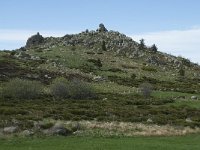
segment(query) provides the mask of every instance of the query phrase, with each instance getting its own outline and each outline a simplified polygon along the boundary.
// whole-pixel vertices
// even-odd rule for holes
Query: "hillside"
[[[1,85],[0,89],[1,93],[0,108],[1,127],[10,126],[15,126],[17,121],[20,130],[31,129],[36,121],[50,120],[79,121],[83,120],[98,121],[113,121],[165,125],[179,126],[184,127],[188,126],[192,128],[196,127],[200,127],[200,94],[200,66],[187,59],[181,57],[177,57],[158,51],[156,47],[147,47],[144,42],[138,43],[131,38],[118,32],[112,30],[108,31],[102,23],[96,31],[91,31],[87,30],[78,34],[66,35],[62,37],[44,37],[38,33],[29,38],[25,46],[13,51],[0,51],[0,81]],[[79,100],[78,98],[68,97],[57,99],[50,93],[51,85],[59,76],[69,81],[77,80],[76,84],[79,85],[79,81],[86,83],[94,90],[95,96]],[[45,87],[40,97],[23,99],[13,97],[4,93],[5,88],[11,80],[17,78],[32,81],[37,81]],[[141,89],[144,84],[152,86],[153,92],[146,96],[145,93],[141,93]]]

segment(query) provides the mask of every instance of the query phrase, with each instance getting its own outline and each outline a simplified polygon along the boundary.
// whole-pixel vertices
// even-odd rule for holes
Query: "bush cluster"
[[[50,89],[51,95],[55,97],[56,98],[60,98],[65,99],[63,98],[68,98],[70,97],[69,90],[68,81],[64,78],[58,78],[54,80],[50,87]]]
[[[74,99],[85,99],[96,98],[95,92],[89,84],[83,81],[76,79],[77,80],[68,81],[67,79],[63,78],[56,78],[52,83],[49,88],[49,93],[45,93],[51,95],[56,99],[65,99],[69,98]],[[40,98],[44,92],[44,87],[40,82],[36,81],[32,81],[24,79],[23,79],[16,78],[9,81],[2,90],[2,95],[4,98],[29,99],[33,99]]]
[[[69,81],[64,78],[57,78],[59,79],[55,79],[53,83],[50,85],[50,89],[52,96],[56,98],[57,99],[71,98],[74,99],[84,99],[93,98],[95,97],[95,93],[91,86],[87,83],[83,81],[76,79]]]
[[[36,81],[32,81],[23,79],[15,78],[17,79],[13,79],[8,82],[3,89],[3,95],[4,97],[8,97],[22,99],[34,99],[40,97],[43,91],[43,86],[40,82]]]

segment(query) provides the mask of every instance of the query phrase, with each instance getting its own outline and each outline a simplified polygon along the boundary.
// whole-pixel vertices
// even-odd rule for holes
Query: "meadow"
[[[61,150],[116,150],[199,150],[200,146],[200,135],[187,135],[189,136],[173,137],[130,137],[132,138],[126,137],[115,137],[111,138],[93,137],[60,137],[38,138],[13,138],[5,140],[1,139],[0,142],[0,149],[3,150],[56,150],[54,149]]]

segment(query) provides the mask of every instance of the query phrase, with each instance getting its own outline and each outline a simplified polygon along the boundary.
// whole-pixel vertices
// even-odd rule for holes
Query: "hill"
[[[181,57],[177,57],[158,51],[155,45],[150,47],[146,46],[143,40],[139,43],[123,34],[112,30],[108,31],[102,23],[96,31],[91,31],[87,30],[78,34],[67,35],[58,38],[52,37],[44,37],[38,33],[29,38],[25,46],[13,51],[0,51],[0,77],[1,87],[0,116],[2,120],[1,127],[16,125],[13,120],[17,122],[21,130],[34,126],[34,122],[41,121],[46,119],[61,120],[74,120],[78,121],[83,120],[109,121],[130,122],[141,122],[145,124],[155,124],[164,125],[200,127],[200,103],[198,99],[200,96],[200,66],[187,59]],[[39,97],[28,97],[24,99],[12,94],[4,94],[9,91],[8,86],[17,77],[26,81],[36,81],[44,87],[43,89],[38,87],[42,92]],[[65,83],[65,78],[69,84],[68,91],[72,90],[72,95],[56,99],[55,92],[51,93],[52,84],[56,82],[62,76],[61,82]],[[10,86],[15,89],[20,89],[21,80]],[[63,84],[58,92],[65,88]],[[76,96],[73,95],[75,90]],[[34,86],[34,82],[30,83]],[[88,89],[93,90],[88,92]],[[150,92],[153,88],[153,93]],[[86,91],[86,87],[89,87]]]

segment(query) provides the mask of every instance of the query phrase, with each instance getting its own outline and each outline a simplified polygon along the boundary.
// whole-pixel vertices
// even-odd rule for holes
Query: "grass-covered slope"
[[[162,125],[167,124],[179,126],[189,126],[194,128],[200,126],[200,91],[200,67],[184,58],[172,56],[155,50],[141,43],[138,43],[125,35],[118,32],[99,29],[98,31],[86,31],[78,34],[70,35],[66,35],[60,38],[43,38],[39,33],[28,39],[26,46],[14,51],[0,51],[0,90],[1,94],[0,105],[0,109],[1,127],[16,125],[16,119],[21,130],[33,127],[35,121],[39,121],[47,119],[62,120],[86,120],[109,121],[132,122],[138,122],[156,124]],[[150,84],[153,92],[148,95],[140,92],[144,84]],[[35,96],[26,95],[29,92],[37,92]],[[67,81],[55,83],[61,77]],[[41,87],[39,91],[35,89],[39,84]],[[16,84],[11,85],[15,81],[20,81]],[[64,92],[65,96],[58,92]],[[8,94],[14,92],[19,94]],[[77,84],[73,83],[75,79]],[[30,85],[31,89],[27,90]]]

